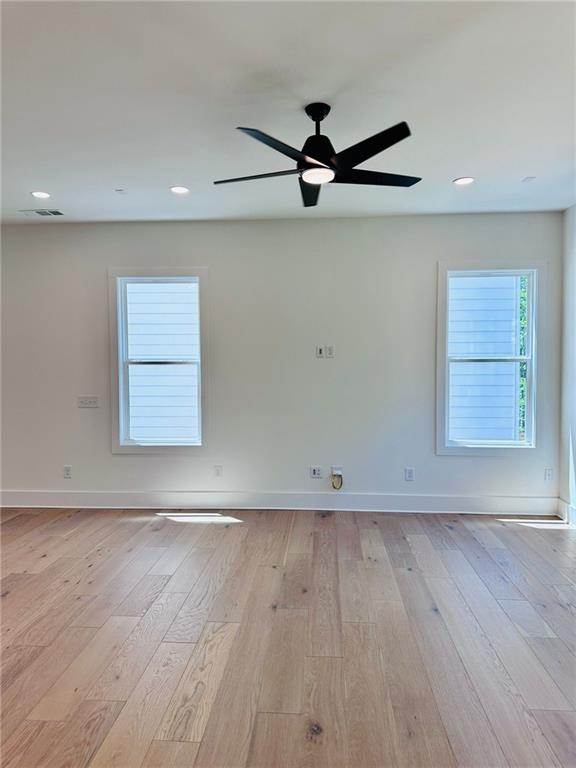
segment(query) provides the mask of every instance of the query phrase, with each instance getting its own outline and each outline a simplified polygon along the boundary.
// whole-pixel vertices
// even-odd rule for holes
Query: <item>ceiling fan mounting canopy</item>
[[[325,119],[330,112],[332,108],[328,104],[320,102],[315,102],[307,105],[304,109],[306,113],[314,122],[318,123]]]
[[[307,138],[301,151],[282,142],[257,129],[240,127],[239,130],[275,150],[296,161],[296,168],[287,170],[215,181],[214,184],[220,184],[291,175],[298,175],[303,205],[309,207],[317,205],[321,185],[328,183],[342,183],[358,185],[409,187],[419,182],[422,178],[364,170],[357,170],[356,166],[409,136],[410,130],[406,122],[399,123],[342,151],[337,153],[328,137],[320,133],[320,122],[325,119],[331,109],[329,105],[321,102],[314,102],[304,107],[305,113],[317,124],[315,133]]]

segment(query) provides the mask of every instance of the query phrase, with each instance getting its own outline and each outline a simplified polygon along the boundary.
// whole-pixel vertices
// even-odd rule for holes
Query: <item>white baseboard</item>
[[[567,502],[562,499],[559,499],[559,515],[563,520],[572,525],[576,525],[576,507],[572,506]]]
[[[487,514],[548,515],[560,515],[559,499],[555,497],[477,496],[335,492],[263,492],[203,491],[143,491],[7,490],[2,492],[2,505],[9,507],[70,507],[93,508],[190,508],[213,509],[298,509],[421,512]]]

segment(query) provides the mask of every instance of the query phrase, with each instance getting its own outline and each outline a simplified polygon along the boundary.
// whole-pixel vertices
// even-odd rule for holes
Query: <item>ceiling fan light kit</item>
[[[356,166],[409,136],[410,130],[406,122],[399,123],[336,154],[329,137],[320,133],[320,123],[330,113],[330,105],[317,102],[305,106],[305,113],[315,122],[315,133],[307,138],[301,151],[294,148],[257,129],[241,127],[237,129],[297,162],[296,168],[288,170],[215,181],[214,184],[220,184],[291,175],[298,175],[304,208],[317,205],[321,186],[328,183],[383,186],[409,187],[419,182],[422,178],[367,170],[357,170]]]

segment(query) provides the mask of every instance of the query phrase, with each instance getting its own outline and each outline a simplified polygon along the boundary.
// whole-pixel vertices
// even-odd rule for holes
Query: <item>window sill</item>
[[[487,457],[491,456],[498,457],[513,455],[519,451],[536,448],[534,442],[529,444],[512,444],[500,445],[496,444],[480,445],[437,445],[436,450],[436,455],[455,456],[483,456]]]
[[[122,444],[116,443],[112,445],[112,454],[148,454],[152,455],[173,454],[180,455],[189,453],[193,454],[203,447],[202,443],[190,444],[177,444],[165,445],[143,444]]]

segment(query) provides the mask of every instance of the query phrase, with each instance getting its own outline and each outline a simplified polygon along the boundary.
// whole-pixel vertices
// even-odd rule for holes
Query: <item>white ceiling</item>
[[[29,196],[36,189],[52,192],[48,205],[63,209],[67,221],[146,220],[383,215],[391,213],[562,210],[575,202],[575,4],[546,2],[335,2],[231,2],[3,2],[3,219],[28,222],[17,210],[47,205]],[[405,119],[414,135],[362,166],[423,177],[422,183],[407,189],[329,185],[322,189],[318,208],[302,209],[296,177],[213,187],[214,179],[287,169],[293,162],[234,130],[237,125],[256,127],[300,148],[314,126],[300,109],[314,99],[330,102],[333,111],[322,126],[338,150]],[[477,177],[477,184],[457,189],[450,180],[463,174]],[[167,190],[173,184],[189,186],[192,194],[178,199]],[[537,177],[531,184],[520,181],[527,176]]]

